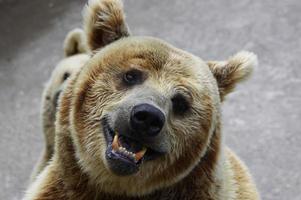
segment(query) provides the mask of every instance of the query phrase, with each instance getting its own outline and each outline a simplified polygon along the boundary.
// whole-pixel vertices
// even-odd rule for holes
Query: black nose
[[[131,112],[131,114],[130,123],[131,127],[135,132],[144,134],[147,136],[154,136],[158,135],[164,125],[165,121],[165,117],[163,113],[160,110],[153,106],[149,104],[141,104],[134,106],[134,107]]]

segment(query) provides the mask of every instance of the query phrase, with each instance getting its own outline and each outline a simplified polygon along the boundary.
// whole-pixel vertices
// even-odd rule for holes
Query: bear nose
[[[134,106],[131,112],[130,123],[131,128],[137,133],[142,133],[150,137],[158,135],[162,128],[163,128],[165,121],[165,117],[163,113],[157,108],[149,104],[141,104]]]

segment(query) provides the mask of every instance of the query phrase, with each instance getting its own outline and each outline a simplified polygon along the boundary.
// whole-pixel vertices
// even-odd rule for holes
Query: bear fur
[[[121,0],[90,0],[85,10],[84,25],[88,47],[94,53],[82,69],[70,79],[63,92],[58,107],[55,131],[55,152],[49,163],[26,192],[24,200],[57,199],[148,200],[152,199],[163,200],[200,200],[255,200],[260,198],[246,166],[242,162],[224,143],[221,128],[221,103],[227,94],[232,91],[236,84],[250,76],[253,67],[257,65],[257,57],[252,53],[243,51],[236,54],[225,61],[212,61],[206,62],[193,55],[156,38],[132,36],[126,24]]]
[[[41,110],[43,133],[44,134],[45,146],[43,151],[38,162],[35,167],[32,174],[31,179],[33,181],[37,175],[43,170],[53,154],[54,150],[55,123],[56,108],[58,104],[58,100],[61,92],[64,88],[68,79],[79,71],[80,69],[89,58],[88,53],[89,52],[86,43],[84,32],[80,29],[74,29],[68,33],[66,37],[63,45],[65,58],[59,62],[53,71],[51,76],[46,85],[43,92],[42,99],[42,106]]]

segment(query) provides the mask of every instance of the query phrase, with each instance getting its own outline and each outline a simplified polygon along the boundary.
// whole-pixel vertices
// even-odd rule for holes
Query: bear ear
[[[105,46],[110,43],[123,37],[126,37],[130,35],[128,27],[125,21],[125,16],[123,10],[123,5],[121,0],[89,0],[89,1],[84,11],[84,27],[88,45],[92,51]]]
[[[83,30],[77,28],[69,32],[66,37],[64,43],[64,51],[65,57],[66,57],[81,53],[86,53],[88,52],[86,44],[85,37]]]
[[[223,101],[225,96],[229,93],[235,88],[236,84],[246,79],[250,76],[252,72],[254,67],[258,64],[257,56],[253,53],[245,51],[241,51],[228,59],[227,61],[208,61],[207,63],[210,69],[217,81],[221,99],[221,101]]]

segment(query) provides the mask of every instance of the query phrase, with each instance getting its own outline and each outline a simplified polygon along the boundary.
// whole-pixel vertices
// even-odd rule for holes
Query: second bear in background
[[[45,140],[45,147],[41,156],[37,164],[36,165],[31,177],[32,182],[36,177],[44,168],[53,155],[54,147],[55,123],[55,117],[57,109],[60,94],[64,88],[69,77],[73,75],[84,66],[89,57],[87,53],[88,53],[85,43],[84,32],[80,29],[75,29],[70,31],[66,37],[64,43],[64,50],[65,58],[58,63],[53,72],[44,90],[42,97],[42,122],[43,132]]]

